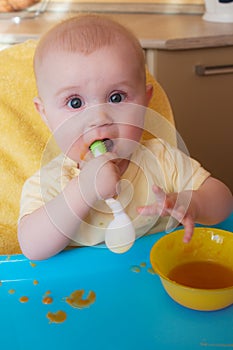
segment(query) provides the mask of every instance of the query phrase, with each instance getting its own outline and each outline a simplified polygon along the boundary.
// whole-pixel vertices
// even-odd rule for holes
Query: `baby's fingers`
[[[191,215],[188,215],[183,219],[182,223],[184,226],[185,234],[184,232],[183,242],[188,243],[191,239],[193,234],[194,228],[194,221]]]
[[[153,188],[153,192],[154,192],[156,197],[156,201],[160,203],[160,204],[165,202],[166,198],[166,195],[164,191],[159,187],[155,185],[153,185],[152,190]]]
[[[149,216],[156,215],[157,213],[157,209],[155,205],[156,204],[153,204],[151,205],[139,207],[137,209],[138,213],[145,216]]]
[[[170,210],[169,211],[171,216],[184,226],[184,233],[183,242],[188,243],[191,239],[193,234],[194,226],[194,221],[191,215],[190,214],[186,214],[184,207],[181,206],[176,209]]]
[[[167,214],[166,207],[166,195],[164,191],[159,187],[155,185],[153,185],[153,192],[155,193],[156,201],[156,202],[150,205],[139,207],[138,206],[137,210],[141,215],[147,216],[158,215],[163,216]]]
[[[185,231],[183,239],[184,242],[187,243],[190,241],[193,234],[194,226],[194,221],[191,215],[186,213],[185,209],[183,206],[179,206],[179,207],[170,211],[170,215],[173,217],[184,226],[184,231]]]
[[[183,220],[185,215],[185,211],[183,206],[179,206],[179,207],[168,208],[167,206],[166,211],[168,214],[179,222],[182,223],[182,219]]]
[[[165,210],[164,206],[158,205],[157,203],[153,203],[153,204],[145,206],[139,207],[137,209],[138,213],[144,216],[151,216],[155,215],[164,216],[167,214],[166,209]]]

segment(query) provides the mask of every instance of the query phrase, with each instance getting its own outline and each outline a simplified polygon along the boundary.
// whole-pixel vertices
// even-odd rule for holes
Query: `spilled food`
[[[84,288],[80,290],[76,290],[74,291],[68,296],[61,298],[61,302],[65,300],[67,304],[76,309],[82,309],[87,308],[91,305],[96,301],[96,295],[94,291],[89,291],[86,298],[84,298],[85,292]],[[62,310],[59,310],[55,312],[48,311],[46,315],[46,316],[49,320],[49,323],[57,323],[55,324],[63,323],[67,318],[67,312]],[[41,300],[44,305],[50,305],[54,302],[50,289],[43,294]],[[23,295],[18,298],[19,302],[23,304],[29,302],[29,296]],[[9,289],[7,294],[13,295],[17,295],[16,290],[14,289]],[[33,283],[35,286],[39,284],[38,280],[34,280]],[[1,282],[0,287],[4,284]]]
[[[60,323],[64,322],[67,318],[67,315],[65,311],[60,310],[54,313],[50,312],[47,313],[46,317],[49,319],[50,323]]]
[[[85,292],[84,290],[76,290],[68,297],[66,297],[66,302],[72,307],[80,309],[88,307],[95,302],[96,298],[96,296],[95,292],[91,291],[88,294],[86,299],[83,299],[83,296]]]

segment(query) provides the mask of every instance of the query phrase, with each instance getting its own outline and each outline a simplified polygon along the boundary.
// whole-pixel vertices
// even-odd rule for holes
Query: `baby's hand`
[[[115,154],[108,152],[96,158],[92,157],[88,160],[83,163],[81,169],[79,176],[79,181],[81,192],[84,198],[91,206],[96,200],[100,199],[104,199],[111,198],[117,194],[117,185],[120,179],[120,172],[118,167],[116,163],[117,158]]]
[[[157,215],[164,216],[171,216],[175,218],[179,222],[184,225],[185,234],[183,240],[186,243],[190,241],[193,233],[194,227],[194,221],[193,214],[189,205],[191,198],[191,192],[187,191],[187,192],[176,193],[166,194],[160,187],[153,185],[153,191],[156,197],[156,201],[154,204],[137,208],[138,212],[142,215],[149,216]]]

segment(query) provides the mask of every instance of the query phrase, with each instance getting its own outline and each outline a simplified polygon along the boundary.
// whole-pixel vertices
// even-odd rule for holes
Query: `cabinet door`
[[[233,190],[233,47],[226,47],[224,48],[215,48],[188,50],[170,51],[166,50],[155,50],[148,53],[148,59],[149,68],[166,92],[171,102],[174,114],[177,129],[185,143],[189,151],[190,155],[200,161],[204,167],[212,173],[212,175],[222,180]]]

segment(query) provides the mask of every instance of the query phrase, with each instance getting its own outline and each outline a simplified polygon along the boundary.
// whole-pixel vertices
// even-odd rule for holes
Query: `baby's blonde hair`
[[[132,32],[117,22],[105,16],[92,14],[86,14],[80,15],[68,19],[60,23],[48,31],[39,42],[35,51],[34,62],[35,74],[37,70],[43,62],[44,57],[46,57],[46,53],[54,49],[55,55],[60,51],[77,52],[88,55],[105,46],[117,45],[121,46],[122,41],[127,41],[127,45],[135,51],[135,59],[138,60],[139,69],[145,80],[145,60],[143,50],[138,40]]]

